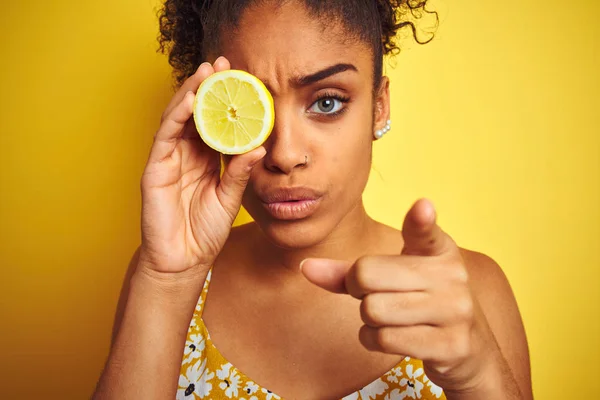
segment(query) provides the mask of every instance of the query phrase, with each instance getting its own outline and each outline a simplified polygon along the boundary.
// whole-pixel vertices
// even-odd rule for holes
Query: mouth
[[[277,188],[279,189],[270,190],[266,193],[259,195],[263,206],[268,213],[276,219],[283,220],[298,220],[306,218],[314,214],[320,203],[322,196],[319,192],[309,188]]]

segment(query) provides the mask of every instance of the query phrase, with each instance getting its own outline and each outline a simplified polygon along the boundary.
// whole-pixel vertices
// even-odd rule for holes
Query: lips
[[[306,187],[297,187],[295,188],[281,188],[271,189],[259,194],[259,197],[265,210],[274,218],[282,220],[297,220],[309,217],[315,212],[322,198],[322,194],[316,190]]]

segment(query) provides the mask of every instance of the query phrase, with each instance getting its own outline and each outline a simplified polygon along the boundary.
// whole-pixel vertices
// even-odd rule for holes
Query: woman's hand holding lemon
[[[132,398],[174,398],[188,324],[198,300],[199,292],[211,266],[227,240],[253,167],[266,153],[257,140],[252,150],[246,147],[243,154],[233,157],[220,178],[220,157],[218,152],[206,145],[196,130],[193,115],[210,106],[195,100],[195,95],[202,83],[215,74],[230,69],[230,63],[224,58],[218,58],[214,64],[204,63],[179,89],[164,112],[141,180],[142,202],[142,241],[138,257],[133,259],[120,300],[120,310],[115,321],[115,334],[110,356],[93,398],[97,399]],[[214,124],[208,129],[201,124],[205,135],[225,139],[238,130],[224,130],[222,124]],[[211,115],[197,115],[196,122],[210,122]]]
[[[141,180],[142,202],[142,244],[140,250],[140,268],[161,273],[177,273],[195,269],[201,275],[206,274],[224,245],[241,204],[241,200],[253,166],[262,159],[266,151],[261,147],[233,158],[220,179],[220,155],[203,142],[197,131],[192,117],[195,95],[201,83],[216,72],[229,70],[231,64],[222,56],[212,65],[205,63],[200,66],[194,75],[187,79],[175,95],[163,114],[160,127],[156,133],[150,155]]]

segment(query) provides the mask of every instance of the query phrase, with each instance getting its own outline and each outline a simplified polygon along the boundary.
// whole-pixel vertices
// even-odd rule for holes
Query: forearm
[[[525,400],[519,389],[519,387],[508,364],[500,352],[497,352],[494,363],[489,366],[485,374],[482,374],[482,378],[472,389],[460,392],[445,391],[447,400]]]
[[[122,322],[94,396],[94,400],[135,398],[154,399],[174,398],[176,392],[179,370],[188,327],[203,283],[202,277],[192,276],[165,277],[146,273],[136,272],[132,277],[129,295]]]

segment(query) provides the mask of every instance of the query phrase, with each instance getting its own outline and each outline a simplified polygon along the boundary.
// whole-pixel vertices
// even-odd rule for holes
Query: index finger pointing
[[[404,240],[404,246],[402,254],[424,256],[433,256],[440,255],[449,249],[449,244],[451,240],[436,223],[436,213],[433,205],[428,199],[419,199],[412,207],[407,214],[404,221],[402,232]]]

